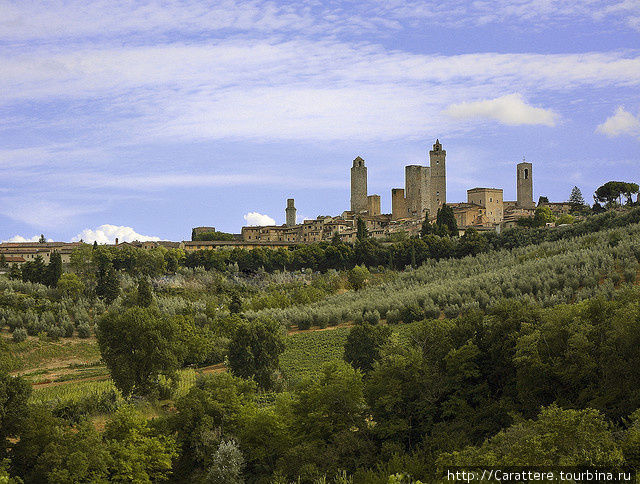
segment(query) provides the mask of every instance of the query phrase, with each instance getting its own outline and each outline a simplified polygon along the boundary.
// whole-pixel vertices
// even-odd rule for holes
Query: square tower
[[[380,195],[375,194],[367,196],[367,209],[368,215],[372,216],[381,215],[381,199]]]
[[[400,188],[392,188],[392,220],[396,220],[405,218],[408,216],[407,205],[405,195],[405,190]]]
[[[517,165],[517,206],[520,208],[535,208],[535,204],[533,198],[532,163],[523,161]]]
[[[364,160],[359,156],[353,160],[353,165],[351,169],[351,196],[350,205],[351,211],[357,214],[357,213],[368,210],[367,189],[367,169]]]
[[[287,199],[287,205],[285,210],[286,216],[286,226],[291,227],[296,225],[297,217],[297,211],[294,204],[294,199]]]
[[[442,146],[437,138],[432,150],[429,152],[430,164],[430,217],[435,217],[439,208],[446,203],[446,151],[442,149]]]
[[[419,165],[409,165],[405,167],[405,188],[406,202],[408,215],[419,218],[423,218],[426,210],[429,210],[430,204],[430,196],[429,192],[430,182],[430,168]]]

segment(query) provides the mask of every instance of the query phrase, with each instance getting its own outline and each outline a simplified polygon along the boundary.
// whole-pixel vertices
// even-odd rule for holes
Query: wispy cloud
[[[640,139],[640,116],[635,116],[620,105],[613,115],[609,117],[601,124],[596,129],[596,131],[609,137],[615,137],[625,135],[638,136]]]
[[[558,115],[553,110],[535,107],[525,102],[522,96],[518,94],[512,94],[493,99],[460,103],[449,106],[444,112],[448,115],[456,119],[492,119],[506,125],[516,126],[521,125],[536,125],[555,126]]]
[[[41,229],[57,229],[69,223],[78,216],[88,214],[99,212],[101,209],[90,204],[76,205],[51,201],[37,200],[29,200],[24,198],[7,197],[0,199],[0,213],[8,217]]]
[[[176,44],[119,48],[108,47],[66,50],[45,47],[0,58],[4,70],[0,85],[6,94],[0,104],[61,100],[71,101],[78,107],[66,118],[75,129],[69,135],[91,139],[96,136],[106,143],[144,143],[171,139],[183,141],[221,139],[260,140],[321,140],[418,138],[433,130],[453,132],[462,128],[451,119],[438,117],[438,113],[451,104],[505,96],[515,90],[528,95],[545,90],[566,91],[581,87],[640,86],[640,55],[633,53],[538,54],[506,54],[424,55],[388,50],[373,44],[349,44],[339,41],[295,40],[285,41],[273,38],[264,40],[233,39],[196,44]],[[78,122],[78,113],[90,112],[100,123]],[[60,115],[50,120],[60,124]]]
[[[4,0],[0,5],[3,20],[0,39],[13,42],[35,41],[48,41],[55,39],[103,38],[141,35],[162,37],[175,32],[195,34],[213,34],[221,32],[260,33],[264,34],[277,32],[334,35],[348,32],[353,35],[402,29],[406,23],[434,24],[454,28],[500,23],[504,25],[526,23],[528,27],[547,27],[569,21],[600,23],[608,22],[617,26],[633,26],[626,21],[640,15],[640,6],[636,0],[518,0],[479,0],[471,2],[464,0],[392,0],[381,2],[374,0],[317,2],[313,0],[302,0],[295,2],[278,2],[271,0],[221,0],[214,3],[195,0],[150,0],[144,1],[126,0],[115,2],[104,0],[63,0],[49,4],[46,9],[36,0]]]
[[[319,179],[291,177],[277,175],[243,174],[208,174],[194,175],[179,173],[167,173],[151,175],[125,174],[84,173],[76,172],[52,176],[55,182],[88,189],[104,188],[109,189],[154,190],[169,188],[213,187],[248,186],[274,186],[304,188],[342,188],[347,186],[347,180]]]

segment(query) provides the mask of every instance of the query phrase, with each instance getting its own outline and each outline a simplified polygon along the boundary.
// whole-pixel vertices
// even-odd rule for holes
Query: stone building
[[[209,233],[214,232],[216,231],[215,227],[209,226],[203,226],[199,227],[194,227],[192,230],[192,235],[196,236],[201,234],[204,233]]]
[[[295,207],[295,202],[293,198],[287,200],[287,206],[285,210],[286,220],[286,226],[291,227],[296,225],[297,221],[297,211]]]
[[[392,220],[399,220],[408,217],[407,202],[405,196],[405,190],[400,188],[393,188],[392,191]]]
[[[381,215],[381,200],[380,195],[369,195],[367,198],[367,211],[368,215],[372,216]]]
[[[352,212],[359,213],[367,210],[368,205],[367,196],[367,169],[364,160],[359,156],[353,160],[353,165],[351,169],[351,199],[350,208]]]
[[[504,216],[503,201],[503,190],[495,188],[474,188],[467,191],[467,202],[475,204],[485,209],[485,214],[489,223],[494,225],[502,222]]]
[[[405,167],[405,191],[408,216],[419,218],[423,218],[426,211],[430,209],[430,168],[418,165],[409,165]]]
[[[478,204],[469,202],[470,203],[455,203],[447,204],[452,208],[458,229],[462,229],[470,227],[480,228],[489,226],[489,220],[486,215],[486,209]]]
[[[533,188],[532,167],[531,163],[523,161],[517,165],[517,207],[527,209],[536,207],[533,199]]]
[[[410,165],[405,167],[405,190],[397,188],[392,189],[392,220],[398,220],[409,217],[423,219],[428,211],[430,219],[434,219],[439,208],[446,203],[446,153],[437,139],[429,153],[429,160],[430,166]]]
[[[15,243],[8,242],[4,243],[0,243],[0,254],[4,254],[6,261],[20,265],[26,262],[33,261],[38,257],[42,258],[44,263],[48,265],[52,252],[58,252],[61,256],[62,262],[66,264],[70,262],[71,254],[75,248],[83,244],[82,242],[74,242],[70,243],[60,242],[47,242],[43,243],[37,242],[19,242]]]
[[[432,150],[429,152],[430,160],[430,205],[430,216],[435,217],[439,208],[446,203],[446,151],[442,149],[442,146],[437,138]]]

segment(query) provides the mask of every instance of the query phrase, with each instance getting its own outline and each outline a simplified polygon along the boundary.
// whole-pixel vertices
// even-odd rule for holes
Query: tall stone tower
[[[430,218],[434,218],[439,208],[446,203],[446,151],[442,149],[442,146],[437,138],[432,150],[429,152],[430,162]]]
[[[532,164],[524,161],[517,165],[517,206],[521,208],[535,208],[535,204],[533,200],[533,189],[532,168]]]
[[[430,168],[419,165],[409,165],[405,167],[405,190],[407,210],[409,215],[422,218],[425,210],[429,209],[430,203],[429,182]]]
[[[294,199],[287,199],[287,206],[285,211],[286,215],[286,226],[290,227],[296,225],[297,218],[296,214],[297,212],[294,203]]]
[[[353,160],[353,165],[351,169],[351,211],[356,213],[367,210],[368,206],[367,195],[367,169],[364,160],[359,156]]]
[[[396,220],[408,217],[407,204],[405,196],[405,190],[400,188],[392,188],[392,220]]]

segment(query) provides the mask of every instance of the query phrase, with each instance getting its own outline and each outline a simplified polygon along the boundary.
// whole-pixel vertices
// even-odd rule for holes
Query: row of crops
[[[640,267],[640,225],[636,224],[624,228],[614,229],[580,237],[510,250],[493,251],[473,257],[428,262],[416,270],[405,272],[391,282],[359,291],[334,295],[314,304],[294,306],[282,309],[266,309],[259,311],[246,311],[245,316],[251,319],[262,316],[273,317],[288,326],[308,327],[312,324],[320,326],[334,325],[349,321],[357,322],[363,319],[385,318],[392,322],[402,321],[406,323],[428,317],[438,317],[443,313],[448,317],[455,317],[462,312],[473,309],[483,309],[503,298],[520,298],[533,300],[546,307],[562,303],[579,301],[600,294],[611,294],[618,285],[635,283]]]

